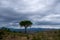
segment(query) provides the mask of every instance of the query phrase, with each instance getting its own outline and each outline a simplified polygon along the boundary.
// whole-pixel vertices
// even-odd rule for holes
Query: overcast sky
[[[14,27],[12,28],[17,27],[19,28],[19,23],[18,25],[19,21],[24,20],[31,20],[33,23],[33,25],[38,25],[34,27],[37,27],[39,25],[60,25],[60,0],[0,0],[0,27],[4,26],[7,27]],[[52,27],[52,26],[49,28],[56,28],[58,27]],[[59,26],[58,29],[59,28],[60,28]],[[45,29],[45,26],[44,27]],[[48,27],[47,26],[47,28],[48,28]]]

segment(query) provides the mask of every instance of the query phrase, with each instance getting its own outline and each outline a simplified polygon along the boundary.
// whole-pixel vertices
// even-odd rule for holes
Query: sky
[[[60,27],[56,26],[57,27],[50,26],[53,25],[60,25],[60,0],[0,0],[0,27],[4,27],[2,26],[6,27],[15,28],[19,28],[19,22],[22,20],[29,20],[33,22],[33,26],[31,27],[35,28],[33,27],[38,28],[60,28]],[[43,26],[37,26],[40,25],[51,25],[46,27],[46,26],[41,27]]]

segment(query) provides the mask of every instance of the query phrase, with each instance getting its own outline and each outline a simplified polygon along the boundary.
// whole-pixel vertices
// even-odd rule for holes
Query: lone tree
[[[21,27],[25,27],[25,33],[27,33],[27,27],[29,27],[30,26],[31,28],[32,22],[28,20],[24,20],[24,21],[19,22],[19,24]]]

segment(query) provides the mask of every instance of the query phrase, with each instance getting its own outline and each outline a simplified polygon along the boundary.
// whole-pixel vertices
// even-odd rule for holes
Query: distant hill
[[[45,28],[28,28],[27,31],[28,33],[32,32],[36,32],[47,31],[51,30],[55,30],[57,29],[53,29]],[[13,32],[13,31],[18,32],[24,32],[26,30],[24,29],[20,29],[8,28],[3,27],[1,28],[0,29],[3,30],[9,30]]]
[[[55,29],[44,28],[29,28],[28,27],[27,32],[35,32],[44,31],[53,30],[57,30]],[[19,32],[24,32],[26,30],[24,29],[18,29],[8,28],[12,31]]]

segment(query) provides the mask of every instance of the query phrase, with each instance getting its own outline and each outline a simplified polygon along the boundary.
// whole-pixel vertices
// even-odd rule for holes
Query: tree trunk
[[[27,33],[27,27],[25,27],[25,33]]]

